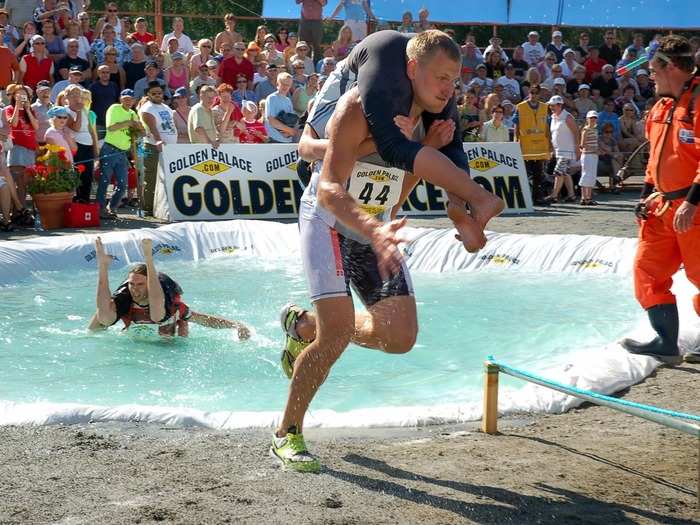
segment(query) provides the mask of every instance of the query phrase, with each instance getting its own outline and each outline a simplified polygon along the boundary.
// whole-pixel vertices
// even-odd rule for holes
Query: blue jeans
[[[100,152],[100,179],[98,185],[97,194],[96,198],[101,208],[105,207],[107,188],[113,175],[116,177],[116,186],[109,202],[109,206],[112,211],[116,210],[123,196],[126,194],[128,181],[128,171],[129,165],[127,156],[128,152],[115,147],[108,143],[104,143]]]

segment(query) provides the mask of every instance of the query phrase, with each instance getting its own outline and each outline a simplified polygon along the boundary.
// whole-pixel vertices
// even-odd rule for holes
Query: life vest
[[[526,100],[516,106],[518,114],[518,122],[519,140],[523,156],[523,160],[548,160],[550,156],[551,147],[547,132],[548,130],[548,108],[546,104],[540,103],[535,111]]]
[[[648,116],[646,124],[646,133],[650,146],[649,161],[647,167],[645,182],[652,184],[661,192],[668,193],[690,187],[694,183],[700,183],[700,135],[700,117],[697,106],[700,95],[700,76],[696,75],[688,83],[678,100],[668,97],[661,98],[653,107]]]
[[[151,321],[149,305],[140,305],[134,301],[129,290],[127,281],[123,282],[117,289],[112,297],[117,308],[117,318],[123,322],[125,331],[132,324],[155,324],[161,327],[171,327],[174,323],[177,328],[178,335],[186,335],[187,329],[187,321],[190,316],[190,309],[181,299],[182,290],[178,283],[165,274],[159,272],[158,277],[165,296],[165,317],[159,322]],[[159,330],[162,334],[164,330]]]

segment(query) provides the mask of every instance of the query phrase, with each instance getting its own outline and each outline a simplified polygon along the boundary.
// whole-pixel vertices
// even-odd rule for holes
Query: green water
[[[191,324],[190,338],[160,339],[149,326],[122,333],[120,323],[103,334],[90,334],[85,328],[94,310],[96,272],[63,272],[35,274],[30,281],[0,288],[0,400],[25,402],[46,401],[108,405],[133,404],[233,411],[263,411],[283,409],[288,385],[278,364],[282,338],[278,318],[279,308],[290,300],[309,307],[301,265],[293,259],[268,262],[246,257],[225,257],[194,263],[172,262],[158,266],[182,285],[185,300],[193,310],[245,321],[255,331],[251,340],[239,343],[233,331],[208,329]],[[416,346],[409,354],[397,356],[351,346],[339,361],[311,407],[345,411],[357,408],[422,405],[478,401],[481,395],[482,364],[487,354],[533,371],[565,361],[570,351],[599,347],[623,335],[640,319],[629,282],[615,276],[542,274],[484,271],[472,273],[433,274],[414,272],[420,330]],[[126,269],[114,269],[109,277],[112,290],[126,277]]]

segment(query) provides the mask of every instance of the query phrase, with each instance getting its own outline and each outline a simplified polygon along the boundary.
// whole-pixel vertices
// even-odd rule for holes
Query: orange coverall
[[[672,277],[683,264],[688,279],[700,290],[700,211],[695,214],[693,225],[686,233],[676,233],[673,228],[673,218],[676,211],[686,198],[691,186],[700,184],[700,115],[699,98],[700,77],[694,76],[677,102],[671,98],[663,98],[654,105],[647,120],[646,133],[650,143],[650,157],[646,172],[645,182],[664,194],[678,192],[668,200],[669,208],[659,216],[650,211],[647,219],[642,221],[639,234],[639,242],[634,264],[634,278],[636,298],[644,309],[648,309],[659,304],[672,304],[676,302],[675,296],[671,293]],[[695,310],[700,316],[700,294],[695,294],[693,301]],[[660,212],[664,202],[660,199],[654,203]],[[693,192],[695,196],[700,188],[696,186]]]

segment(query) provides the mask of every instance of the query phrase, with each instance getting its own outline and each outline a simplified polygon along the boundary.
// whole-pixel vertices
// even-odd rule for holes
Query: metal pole
[[[499,366],[487,361],[484,363],[484,401],[482,423],[482,432],[489,434],[494,434],[498,433],[498,392]]]

